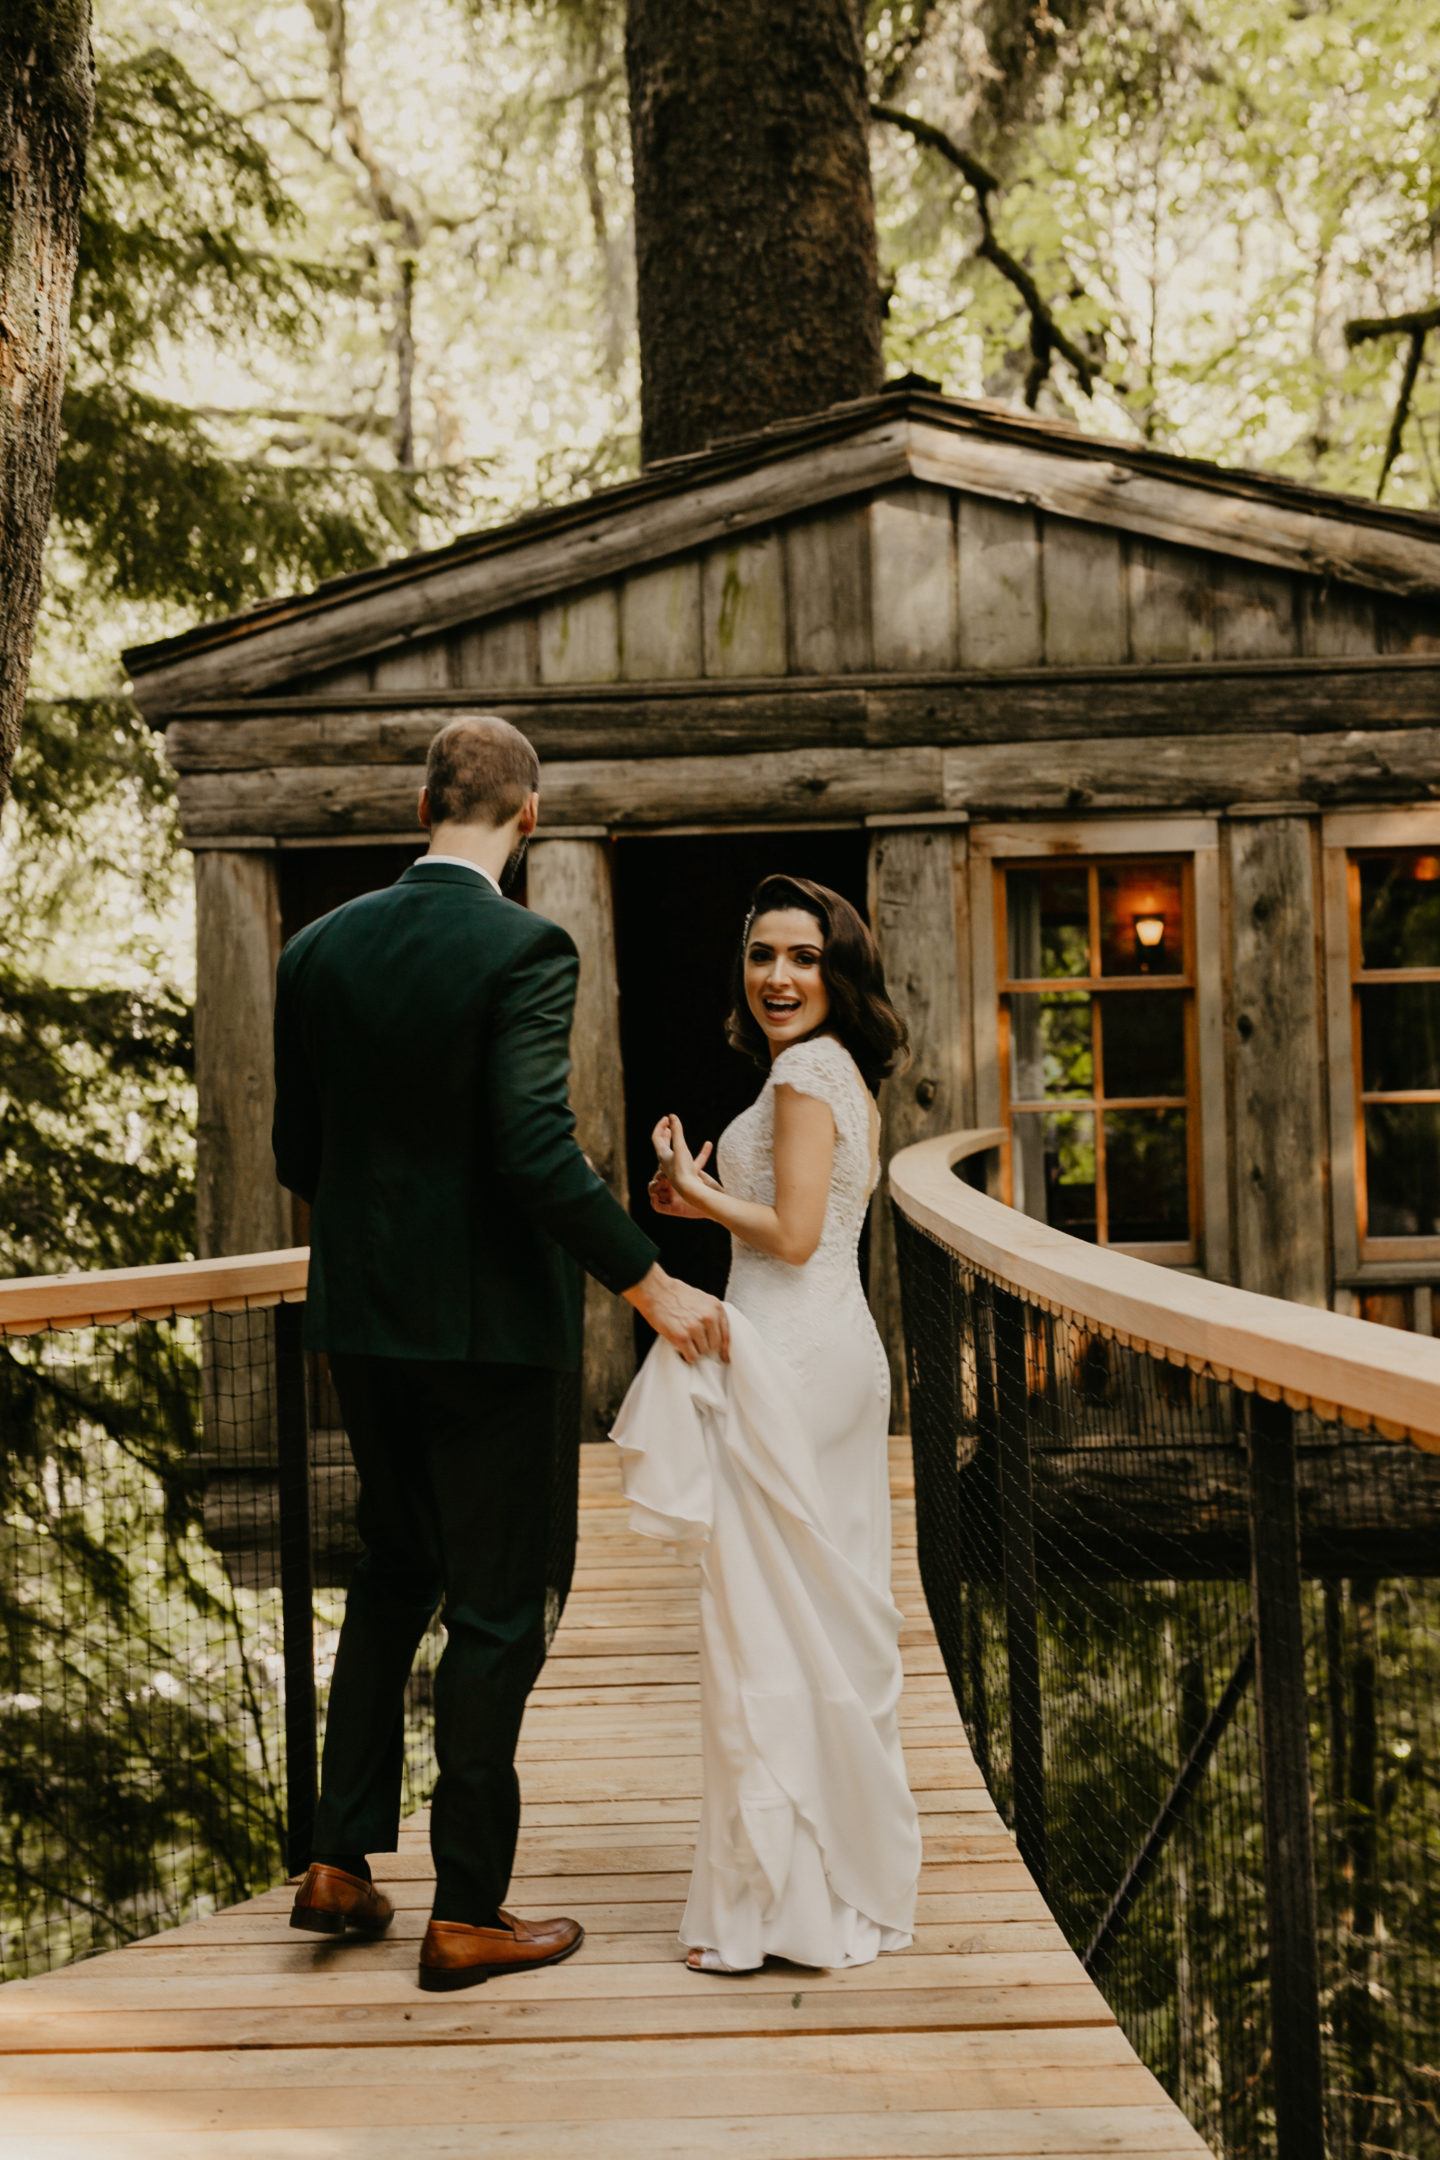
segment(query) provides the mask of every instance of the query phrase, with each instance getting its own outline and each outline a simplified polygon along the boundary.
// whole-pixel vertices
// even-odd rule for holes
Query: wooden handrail
[[[215,1311],[234,1312],[304,1300],[308,1275],[309,1247],[159,1266],[0,1280],[0,1335],[35,1333],[48,1327],[69,1328]]]
[[[904,1149],[889,1164],[889,1189],[900,1212],[967,1263],[1045,1309],[1081,1322],[1097,1333],[1176,1364],[1210,1372],[1247,1390],[1356,1425],[1372,1426],[1388,1439],[1408,1438],[1427,1451],[1440,1453],[1440,1341],[1238,1289],[1086,1243],[984,1195],[952,1175],[956,1163],[1001,1144],[1003,1130],[991,1129],[942,1136]]]

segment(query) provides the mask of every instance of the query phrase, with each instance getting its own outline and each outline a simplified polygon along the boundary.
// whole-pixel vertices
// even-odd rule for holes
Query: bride
[[[678,1116],[662,1117],[653,1134],[659,1167],[648,1189],[659,1213],[712,1219],[731,1233],[731,1360],[686,1364],[663,1342],[654,1346],[615,1424],[634,1528],[696,1551],[701,1562],[700,1645],[703,1793],[694,1868],[681,1933],[693,1970],[751,1972],[770,1954],[815,1968],[859,1965],[911,1941],[920,1858],[920,1832],[899,1743],[900,1615],[891,1600],[887,1361],[859,1279],[857,1243],[878,1170],[877,1088],[906,1043],[869,930],[844,898],[803,878],[769,877],[757,888],[739,947],[728,1039],[769,1070],[758,1098],[721,1136],[714,1177],[706,1172],[710,1143],[692,1155]]]

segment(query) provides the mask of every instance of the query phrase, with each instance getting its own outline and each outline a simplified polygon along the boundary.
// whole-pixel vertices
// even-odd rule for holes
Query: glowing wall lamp
[[[1133,924],[1137,946],[1143,951],[1156,951],[1163,945],[1165,934],[1165,917],[1160,914],[1142,914],[1134,917]]]

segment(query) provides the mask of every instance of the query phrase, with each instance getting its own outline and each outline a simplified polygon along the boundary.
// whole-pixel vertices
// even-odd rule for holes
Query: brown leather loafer
[[[431,1919],[420,1952],[419,1986],[426,1991],[448,1991],[480,1984],[497,1975],[528,1971],[563,1960],[579,1948],[585,1932],[577,1921],[565,1917],[526,1922],[501,1909],[501,1926],[493,1929]]]
[[[291,1927],[322,1934],[341,1934],[347,1926],[376,1935],[388,1927],[395,1911],[389,1898],[372,1883],[329,1865],[312,1862],[297,1892],[290,1918]]]

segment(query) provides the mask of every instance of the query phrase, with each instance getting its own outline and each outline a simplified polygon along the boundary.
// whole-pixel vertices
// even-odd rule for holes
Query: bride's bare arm
[[[798,1267],[810,1259],[819,1243],[829,1197],[835,1142],[834,1116],[826,1102],[785,1085],[774,1089],[774,1151],[775,1203],[769,1206],[732,1197],[703,1172],[689,1152],[679,1118],[662,1118],[653,1135],[662,1176],[689,1212],[713,1220],[748,1245]]]

